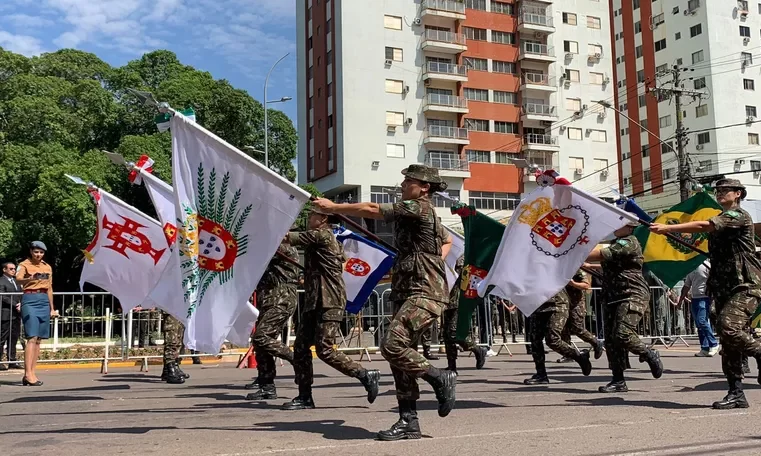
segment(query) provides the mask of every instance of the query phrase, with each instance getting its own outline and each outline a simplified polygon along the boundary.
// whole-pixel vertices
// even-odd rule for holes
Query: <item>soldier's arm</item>
[[[322,233],[327,231],[321,230],[310,230],[302,232],[291,232],[286,236],[286,240],[290,245],[294,246],[307,246],[311,245],[320,244],[324,242],[324,237]]]
[[[603,256],[602,251],[605,249],[599,246],[596,246],[593,250],[588,256],[586,262],[589,263],[598,263],[603,260]]]
[[[591,277],[587,274],[583,274],[580,282],[572,279],[569,283],[570,286],[576,289],[583,290],[589,290],[591,287]]]
[[[716,220],[721,218],[725,214],[723,213],[707,221],[695,221],[679,224],[668,225],[655,223],[650,225],[650,231],[657,234],[664,234],[676,232],[679,233],[709,233],[717,230]]]
[[[450,234],[444,229],[442,225],[438,225],[440,226],[441,234],[443,234],[442,239],[442,259],[446,258],[451,250],[452,246],[452,239]]]
[[[368,202],[354,203],[344,203],[342,204],[336,203],[324,198],[318,198],[312,201],[312,203],[319,208],[328,213],[348,216],[353,217],[357,217],[380,220],[384,218],[382,213],[380,204]]]

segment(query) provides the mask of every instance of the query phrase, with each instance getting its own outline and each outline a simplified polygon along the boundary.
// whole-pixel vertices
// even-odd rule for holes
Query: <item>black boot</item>
[[[655,379],[657,379],[661,377],[663,373],[663,365],[661,361],[660,356],[657,350],[648,349],[647,353],[640,355],[639,362],[647,362],[650,368],[652,374]]]
[[[729,391],[722,401],[713,402],[712,407],[715,409],[724,410],[738,408],[748,408],[749,404],[744,394],[742,386],[742,380],[738,378],[728,377]]]
[[[165,365],[166,373],[162,378],[165,381],[170,384],[183,384],[185,381],[185,377],[181,373],[176,363],[170,362]]]
[[[604,345],[602,341],[596,340],[596,342],[593,346],[594,354],[594,359],[599,359],[603,355],[604,349]]]
[[[291,401],[282,405],[282,410],[295,410],[314,409],[315,405],[312,396],[311,390],[311,386],[299,386],[299,395]]]
[[[541,372],[534,375],[528,379],[526,379],[522,382],[526,385],[544,385],[550,383],[546,372]]]
[[[448,358],[447,361],[448,365],[447,370],[454,372],[457,374],[457,358]]]
[[[201,359],[197,356],[193,356],[192,359],[192,363],[195,365],[201,365],[202,363]],[[191,350],[191,354],[195,354],[199,353],[199,352],[195,350]]]
[[[264,384],[259,387],[258,391],[250,393],[246,396],[246,400],[266,400],[277,399],[277,393],[276,388],[274,384]]]
[[[245,385],[244,388],[248,390],[257,389],[261,388],[260,387],[260,383],[258,377],[251,383]]]
[[[750,374],[751,372],[751,370],[749,366],[749,359],[748,357],[744,355],[742,359],[743,373],[746,374]],[[761,372],[760,370],[760,374],[761,376]]]
[[[488,350],[484,347],[475,347],[472,351],[476,359],[476,369],[481,369],[484,367],[487,357],[487,352]]]
[[[564,356],[555,361],[558,363],[566,363],[573,362],[574,360],[573,358],[569,358]]]
[[[181,358],[177,358],[176,362],[177,368],[177,369],[179,372],[183,377],[183,378],[188,379],[190,378],[190,375],[181,370],[181,368],[179,367],[181,363]]]
[[[628,388],[624,379],[623,370],[619,369],[613,369],[613,378],[611,382],[604,386],[599,387],[598,391],[602,393],[615,393],[628,392]]]
[[[415,401],[403,400],[399,400],[399,411],[400,419],[389,429],[378,432],[377,439],[384,441],[393,441],[407,439],[420,439],[422,436],[419,425],[416,409],[416,405]]]
[[[423,352],[423,356],[428,360],[438,360],[439,358],[440,357],[432,353],[430,347],[424,347]]]
[[[427,373],[423,375],[423,379],[427,381],[433,388],[438,402],[438,413],[440,417],[446,417],[454,407],[455,403],[455,396],[456,380],[457,374],[448,370],[441,370],[432,366]]]
[[[582,372],[584,376],[589,376],[592,370],[592,365],[590,359],[590,354],[588,350],[583,350],[577,357],[575,360],[581,368]]]
[[[379,386],[380,372],[377,370],[365,370],[359,377],[360,380],[367,392],[367,400],[371,405],[375,400],[379,392]]]

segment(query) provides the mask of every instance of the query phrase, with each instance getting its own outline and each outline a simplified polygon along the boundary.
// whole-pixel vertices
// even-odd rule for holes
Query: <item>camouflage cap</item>
[[[724,178],[726,179],[721,179],[716,182],[713,186],[713,188],[729,188],[741,190],[745,190],[745,187],[739,180],[735,179],[730,179]]]
[[[443,183],[443,181],[439,175],[438,169],[419,164],[413,164],[401,171],[404,176],[424,182],[428,183],[439,184]]]

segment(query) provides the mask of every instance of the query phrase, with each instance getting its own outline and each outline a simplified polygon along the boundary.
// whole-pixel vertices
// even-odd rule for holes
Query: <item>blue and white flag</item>
[[[344,266],[343,277],[345,282],[347,298],[346,312],[354,314],[358,313],[384,275],[388,273],[393,265],[395,254],[382,246],[341,227],[335,231],[337,240],[342,243],[347,261]]]

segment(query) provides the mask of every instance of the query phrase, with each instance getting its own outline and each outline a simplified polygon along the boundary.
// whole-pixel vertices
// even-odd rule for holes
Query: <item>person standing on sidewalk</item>
[[[7,262],[2,265],[3,274],[0,278],[0,294],[4,294],[0,298],[2,301],[0,305],[0,361],[2,361],[3,349],[6,342],[8,346],[8,356],[9,364],[7,367],[0,363],[0,370],[10,369],[22,369],[17,360],[16,346],[20,336],[21,328],[21,316],[20,309],[21,298],[11,294],[21,292],[21,288],[15,280],[16,268],[15,264],[11,262]]]
[[[683,302],[690,298],[691,306],[691,311],[697,328],[699,340],[701,345],[701,351],[695,354],[696,357],[710,357],[715,356],[718,352],[718,343],[714,335],[709,316],[711,300],[707,295],[706,286],[709,274],[710,262],[707,260],[701,264],[685,278],[679,302]]]

